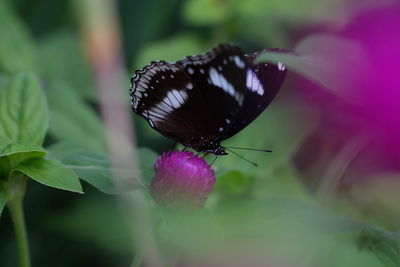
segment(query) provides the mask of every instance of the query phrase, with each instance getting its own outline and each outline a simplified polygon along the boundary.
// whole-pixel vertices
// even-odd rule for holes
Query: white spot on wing
[[[167,101],[164,99],[165,100],[161,102],[156,105],[156,108],[161,110],[165,112],[165,113],[169,113],[173,111],[173,107],[170,104],[173,102],[171,101]]]
[[[192,68],[188,68],[187,70],[190,75],[194,74],[194,70]]]
[[[250,68],[247,72],[246,79],[246,86],[250,91],[255,92],[260,95],[262,95],[264,94],[264,90],[262,85],[257,76]]]
[[[285,67],[282,62],[279,62],[277,63],[278,69],[282,71],[283,70],[285,70]]]
[[[186,88],[190,90],[193,89],[193,85],[190,81],[186,86]]]
[[[242,68],[246,67],[245,66],[244,61],[243,63],[243,59],[242,61],[239,56],[234,56],[234,61],[237,67]]]
[[[243,98],[241,94],[235,91],[234,87],[228,82],[222,74],[218,72],[215,68],[211,67],[209,73],[210,78],[212,84],[223,89],[224,91],[236,99],[239,103],[239,105],[242,105]]]
[[[166,98],[168,98],[171,102],[172,106],[176,109],[182,106],[186,101],[188,97],[187,93],[184,91],[179,91],[174,89],[170,91],[167,94]]]

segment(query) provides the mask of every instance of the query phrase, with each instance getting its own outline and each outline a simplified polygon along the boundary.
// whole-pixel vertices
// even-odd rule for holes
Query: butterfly
[[[130,91],[132,108],[134,112],[145,118],[151,127],[165,136],[175,140],[199,152],[212,153],[216,155],[226,155],[227,153],[220,142],[239,132],[260,115],[275,97],[284,80],[287,70],[281,62],[255,64],[256,57],[266,49],[246,56],[239,47],[227,44],[221,44],[201,55],[189,56],[174,63],[163,61],[152,62],[143,68],[136,71],[131,80],[131,87]]]

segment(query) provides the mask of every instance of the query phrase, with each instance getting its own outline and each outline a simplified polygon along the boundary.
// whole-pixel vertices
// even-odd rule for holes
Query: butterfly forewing
[[[170,63],[163,61],[158,62],[154,62],[143,69],[138,71],[132,79],[132,88],[131,92],[132,100],[132,106],[135,112],[144,117],[152,127],[164,135],[181,141],[194,135],[198,130],[192,122],[191,117],[194,114],[188,114],[187,110],[189,106],[196,108],[194,101],[198,96],[191,81],[180,68]]]

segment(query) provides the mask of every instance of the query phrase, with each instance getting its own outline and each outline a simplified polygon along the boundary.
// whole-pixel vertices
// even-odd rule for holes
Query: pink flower
[[[215,182],[215,176],[214,172],[205,160],[199,157],[192,152],[183,151],[164,152],[160,157],[158,157],[154,167],[156,174],[151,183],[150,192],[153,198],[159,205],[173,209],[184,210],[193,210],[200,209],[203,205],[207,197],[210,193]]]
[[[307,102],[311,105],[316,105],[321,114],[319,125],[315,132],[303,146],[296,158],[296,163],[313,186],[317,180],[321,178],[321,172],[332,162],[334,157],[347,156],[347,163],[346,170],[343,174],[343,187],[347,190],[353,184],[370,179],[376,179],[386,173],[399,172],[400,166],[400,2],[394,4],[372,8],[359,13],[352,18],[340,31],[328,32],[334,36],[350,41],[358,45],[364,53],[361,58],[350,51],[345,51],[341,54],[330,55],[328,51],[321,49],[331,58],[332,63],[339,62],[343,59],[359,60],[358,64],[351,65],[352,69],[345,66],[349,73],[343,77],[338,75],[337,79],[349,79],[351,86],[344,88],[342,97],[338,97],[328,93],[326,89],[320,88],[303,80],[299,84],[305,89]],[[351,148],[353,155],[344,153]]]
[[[354,80],[359,81],[358,86],[356,82],[352,93],[359,100],[360,106],[360,110],[364,115],[363,127],[371,132],[375,132],[381,147],[385,147],[384,156],[389,158],[387,160],[400,162],[400,53],[400,4],[396,3],[378,8],[368,10],[354,17],[350,22],[339,34],[342,37],[358,42],[364,49],[366,55],[364,68],[355,69],[353,75]],[[350,54],[345,56],[353,56]]]
[[[381,126],[387,127],[391,130],[399,131],[400,109],[400,77],[399,73],[400,67],[400,4],[395,4],[389,6],[373,9],[358,15],[346,26],[340,34],[343,37],[356,41],[362,45],[365,50],[368,64],[368,68],[354,70],[357,79],[365,81],[358,88],[354,88],[354,92],[361,101],[369,115]]]

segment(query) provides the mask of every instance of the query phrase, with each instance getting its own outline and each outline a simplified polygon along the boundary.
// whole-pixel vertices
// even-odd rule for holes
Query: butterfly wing
[[[186,72],[201,91],[201,101],[208,114],[207,124],[205,125],[206,131],[204,138],[210,141],[217,141],[223,132],[228,129],[235,119],[245,100],[246,88],[245,80],[246,76],[245,69],[249,67],[243,52],[240,48],[232,45],[225,44],[221,44],[205,54],[197,56],[190,56],[181,61],[177,62]]]
[[[163,61],[155,62],[136,72],[132,79],[131,93],[133,110],[147,120],[151,127],[167,137],[174,139],[199,151],[215,151],[219,146],[219,142],[239,132],[257,117],[267,106],[275,96],[285,76],[286,71],[283,66],[271,64],[252,64],[258,53],[246,56],[239,47],[224,44],[216,47],[207,53],[197,56],[191,56],[175,63],[170,63]]]
[[[196,136],[201,129],[201,123],[194,123],[193,117],[197,117],[201,108],[197,100],[200,97],[197,89],[190,79],[180,68],[174,64],[163,61],[154,62],[142,69],[137,71],[131,80],[131,89],[132,107],[135,112],[145,118],[150,126],[165,136],[176,140],[183,143],[188,143],[193,136]]]
[[[238,112],[234,121],[227,130],[219,137],[219,141],[225,140],[239,132],[259,116],[273,100],[280,88],[286,75],[287,71],[284,65],[280,62],[276,64],[268,63],[254,64],[254,61],[260,53],[272,50],[264,50],[245,56],[247,64],[245,82],[245,91],[246,91],[243,104]],[[285,52],[287,51],[273,49],[274,52]]]

